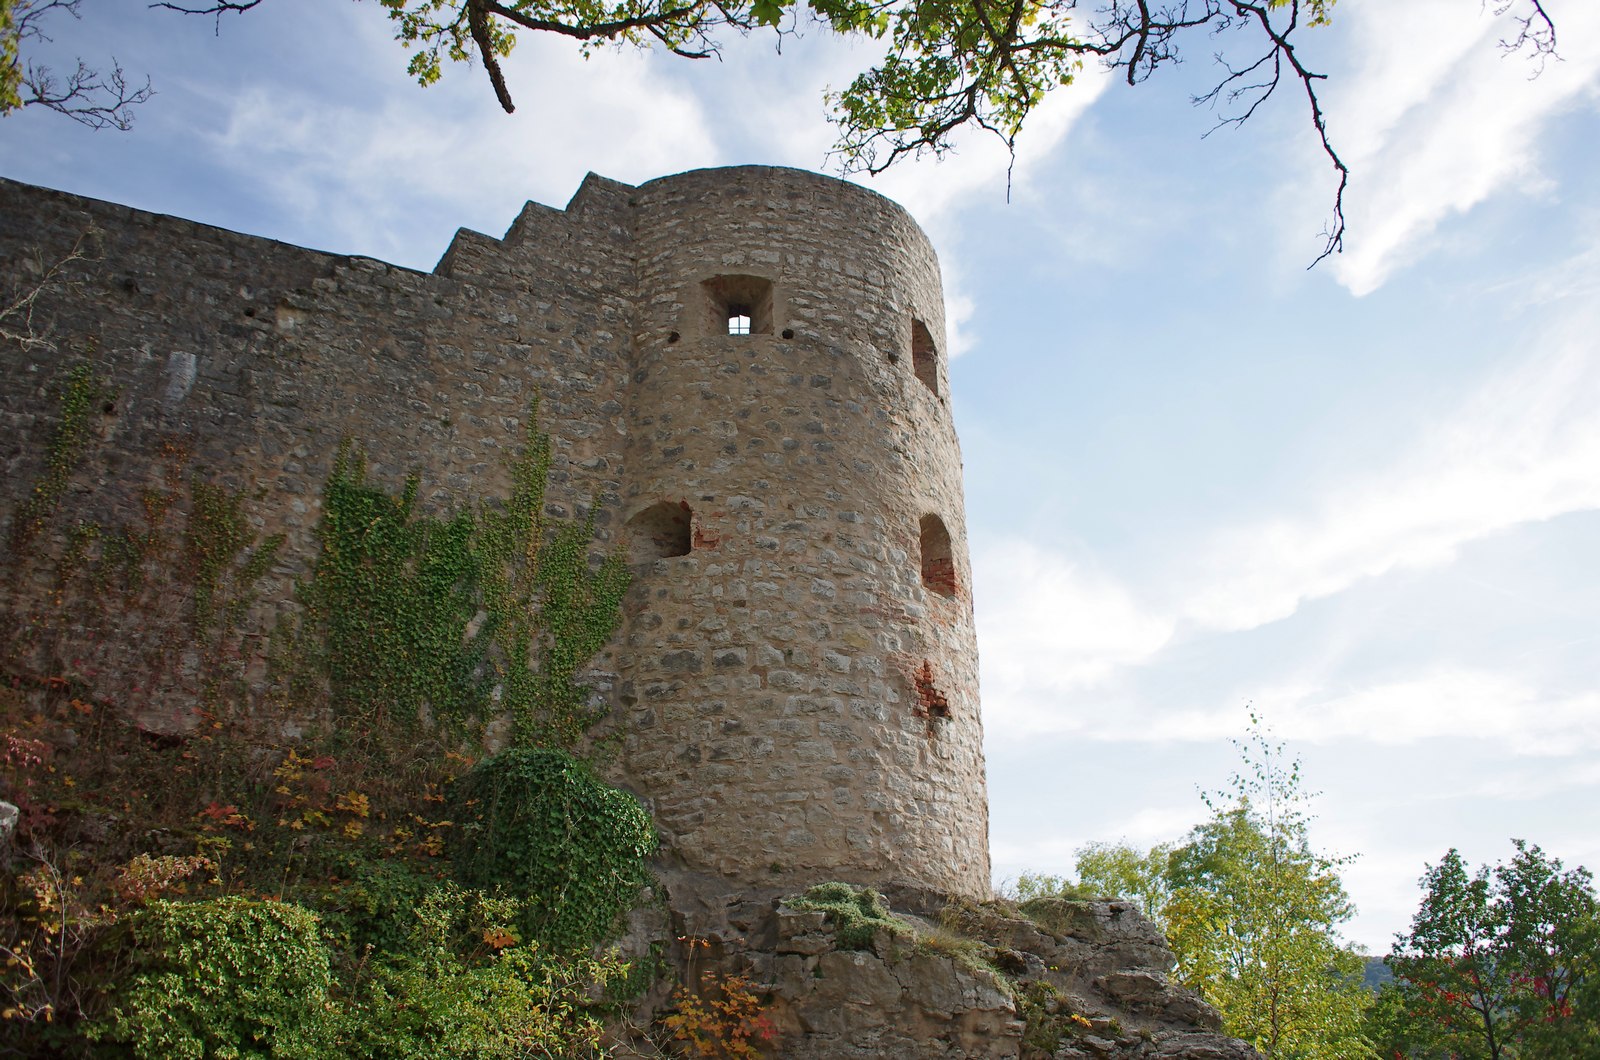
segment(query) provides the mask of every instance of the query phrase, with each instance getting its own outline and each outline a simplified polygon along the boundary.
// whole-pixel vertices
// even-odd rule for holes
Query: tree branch
[[[0,338],[14,342],[24,349],[41,348],[55,350],[54,344],[40,334],[35,324],[34,316],[38,300],[42,294],[53,289],[70,290],[82,282],[81,277],[74,276],[75,266],[99,261],[96,249],[101,232],[91,226],[80,234],[66,255],[46,266],[41,258],[25,259],[20,265],[35,274],[33,280],[19,283],[0,303]]]
[[[1543,72],[1546,63],[1552,59],[1559,61],[1556,29],[1541,0],[1493,0],[1492,13],[1497,16],[1506,16],[1516,7],[1527,3],[1526,13],[1510,15],[1517,28],[1516,36],[1499,40],[1501,51],[1506,54],[1529,50],[1536,64],[1533,76],[1537,77]],[[1484,0],[1485,6],[1489,6],[1490,0]]]
[[[467,12],[471,33],[497,98],[505,112],[512,113],[515,108],[504,78],[491,37],[485,0],[467,0]]]
[[[154,95],[148,77],[142,86],[134,86],[114,57],[106,74],[88,65],[80,57],[73,72],[61,78],[49,66],[21,60],[22,46],[29,41],[51,42],[41,25],[48,15],[63,12],[78,20],[81,0],[20,0],[10,9],[11,25],[0,27],[11,39],[2,51],[7,61],[0,68],[0,115],[28,106],[38,106],[61,114],[92,128],[127,130],[133,122],[132,109]]]

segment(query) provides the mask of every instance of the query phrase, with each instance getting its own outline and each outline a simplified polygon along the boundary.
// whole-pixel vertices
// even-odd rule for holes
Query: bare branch
[[[54,350],[54,344],[40,334],[35,324],[34,317],[39,297],[50,290],[70,290],[82,283],[81,266],[98,261],[97,247],[101,232],[92,226],[80,234],[67,254],[48,266],[40,257],[18,261],[17,266],[34,274],[31,278],[16,285],[0,302],[0,339],[15,342],[24,349],[40,348]]]
[[[1542,0],[1493,0],[1492,13],[1497,16],[1510,15],[1518,30],[1515,36],[1501,39],[1498,46],[1507,54],[1529,50],[1536,64],[1535,78],[1541,73],[1550,59],[1561,60],[1557,50],[1557,34],[1553,21],[1544,8]],[[1511,14],[1512,10],[1527,5],[1524,13]],[[1492,0],[1484,0],[1486,7]]]
[[[37,106],[60,113],[92,128],[127,130],[133,122],[132,108],[147,101],[154,94],[148,77],[140,87],[130,83],[126,73],[113,57],[108,73],[103,73],[78,58],[74,71],[62,78],[49,67],[32,62],[22,65],[22,44],[32,41],[50,42],[51,38],[44,32],[43,21],[50,15],[62,12],[78,20],[81,0],[22,0],[11,9],[12,21],[9,30],[14,47],[7,47],[8,64],[0,68],[0,114],[23,107]]]
[[[242,13],[257,7],[263,0],[216,0],[197,4],[177,2],[173,0],[157,0],[148,4],[151,9],[164,9],[186,14],[207,14],[215,16],[219,33],[222,15],[228,13]]]
[[[1331,218],[1323,233],[1325,240],[1324,248],[1307,268],[1313,267],[1332,254],[1342,251],[1346,224],[1343,201],[1350,174],[1349,168],[1336,151],[1329,137],[1325,118],[1316,89],[1316,81],[1325,79],[1327,75],[1314,73],[1303,65],[1288,37],[1297,23],[1299,0],[1292,0],[1290,25],[1281,31],[1273,26],[1265,6],[1233,0],[1235,8],[1242,14],[1253,16],[1265,34],[1271,39],[1283,61],[1287,62],[1300,82],[1323,150],[1338,175],[1338,183],[1335,193]]]
[[[1227,73],[1210,91],[1194,98],[1195,103],[1221,108],[1217,124],[1204,135],[1208,136],[1222,126],[1238,126],[1248,121],[1282,84],[1285,70],[1301,85],[1322,150],[1338,176],[1330,219],[1323,232],[1324,246],[1308,268],[1341,251],[1346,228],[1343,199],[1351,173],[1331,142],[1316,85],[1327,76],[1313,71],[1302,64],[1291,36],[1299,27],[1300,0],[1290,0],[1285,23],[1274,23],[1269,0],[1227,0],[1232,11],[1218,11],[1224,25],[1231,28],[1236,18],[1240,24],[1254,26],[1264,38],[1265,51],[1245,67],[1233,68],[1220,53],[1215,58]],[[1260,72],[1261,80],[1251,79]]]
[[[707,31],[724,24],[748,29],[754,26],[746,20],[737,20],[727,14],[707,19],[702,5],[677,6],[638,16],[598,23],[566,23],[535,18],[493,0],[478,0],[486,11],[524,28],[567,36],[582,40],[619,38],[631,30],[682,24],[692,27],[702,27]]]
[[[76,69],[61,80],[47,67],[29,64],[21,80],[21,87],[26,90],[21,99],[21,106],[40,106],[59,113],[94,129],[113,128],[124,132],[131,127],[133,120],[132,108],[149,100],[154,93],[148,77],[142,86],[130,85],[120,64],[113,58],[108,73],[103,74],[79,60]]]

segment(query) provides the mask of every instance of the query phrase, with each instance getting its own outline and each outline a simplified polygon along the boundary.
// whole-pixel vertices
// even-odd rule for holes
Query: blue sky
[[[1185,66],[1136,89],[1091,73],[1047,104],[1025,131],[1007,203],[1005,154],[983,139],[868,182],[911,208],[941,250],[952,322],[954,408],[963,440],[983,675],[996,877],[1071,870],[1073,850],[1090,840],[1169,841],[1204,817],[1197,790],[1224,786],[1250,703],[1304,761],[1323,849],[1359,856],[1344,876],[1360,912],[1347,934],[1379,953],[1416,907],[1416,878],[1453,845],[1474,862],[1508,857],[1511,836],[1600,870],[1600,180],[1600,5],[1550,0],[1564,58],[1542,72],[1494,47],[1507,28],[1471,0],[1344,0],[1334,27],[1306,37],[1306,58],[1331,74],[1324,95],[1331,135],[1354,169],[1346,253],[1309,271],[1334,188],[1299,99],[1286,95],[1244,127],[1201,139],[1213,120],[1187,103],[1210,73],[1203,41]],[[0,122],[0,174],[314,247],[430,269],[458,226],[500,234],[527,199],[562,206],[589,170],[632,183],[693,167],[751,162],[825,169],[831,138],[821,92],[844,84],[871,52],[816,31],[775,53],[769,38],[730,44],[723,62],[692,63],[605,49],[586,62],[561,43],[524,38],[507,68],[520,110],[501,115],[478,71],[458,67],[428,91],[415,88],[376,4],[278,0],[218,26],[130,5],[86,4],[84,22],[58,26],[57,48],[151,74],[158,92],[130,133],[90,133],[51,115],[24,112]]]

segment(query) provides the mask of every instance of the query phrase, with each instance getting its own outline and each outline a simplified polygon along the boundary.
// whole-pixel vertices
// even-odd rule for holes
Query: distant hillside
[[[1383,961],[1383,956],[1369,956],[1364,959],[1363,983],[1370,990],[1375,993],[1381,988],[1383,984],[1390,981],[1394,978],[1391,970]]]

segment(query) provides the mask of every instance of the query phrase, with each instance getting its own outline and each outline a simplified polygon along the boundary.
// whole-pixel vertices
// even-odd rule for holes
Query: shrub
[[[681,988],[673,994],[677,1010],[663,1019],[663,1025],[691,1056],[752,1060],[761,1056],[762,1044],[776,1038],[776,1029],[747,978],[740,975],[725,976],[712,975],[703,980],[697,993]]]
[[[902,936],[911,933],[911,927],[888,910],[882,895],[870,889],[858,889],[846,883],[834,882],[813,886],[799,896],[786,899],[784,903],[793,909],[819,911],[829,914],[838,946],[844,949],[869,949],[876,931],[883,930],[894,936]]]
[[[425,897],[416,907],[408,939],[401,951],[386,957],[357,989],[351,1005],[341,1020],[341,1056],[379,1060],[489,1060],[586,1055],[600,1043],[602,1007],[592,997],[625,976],[629,967],[613,954],[596,958],[580,955],[544,957],[536,945],[516,940],[514,923],[527,900],[490,897],[447,884]]]
[[[330,980],[329,955],[319,936],[317,916],[304,908],[284,903],[228,897],[196,902],[155,901],[126,920],[129,972],[112,994],[109,1013],[89,1029],[92,1038],[127,1044],[138,1058],[312,1058],[332,1056],[328,1017]]]
[[[601,782],[585,764],[562,751],[511,749],[484,761],[463,776],[451,787],[452,815],[458,826],[451,854],[459,878],[469,886],[485,888],[505,887],[532,900],[520,923],[529,936],[548,948],[565,951],[587,948],[611,936],[649,878],[644,861],[655,848],[655,833],[649,816],[634,796]]]

